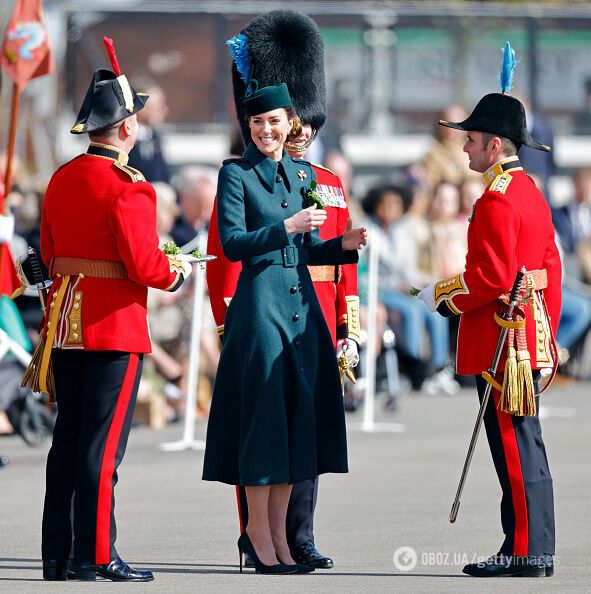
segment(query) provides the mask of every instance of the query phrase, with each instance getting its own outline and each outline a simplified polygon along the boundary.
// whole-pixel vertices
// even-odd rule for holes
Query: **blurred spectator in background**
[[[153,81],[146,79],[138,81],[137,88],[149,95],[149,99],[142,111],[138,113],[139,132],[135,147],[129,153],[129,165],[141,171],[148,182],[155,182],[160,181],[170,183],[170,170],[162,152],[161,139],[158,128],[164,123],[169,111],[163,90]]]
[[[521,97],[521,101],[526,111],[526,121],[527,129],[534,138],[551,148],[551,152],[536,150],[523,145],[519,151],[519,160],[524,168],[530,176],[534,175],[538,177],[541,183],[536,184],[542,192],[547,201],[550,201],[549,190],[549,180],[556,172],[556,167],[554,157],[554,132],[551,123],[542,117],[539,113],[532,111],[531,105],[528,99]]]
[[[584,278],[588,283],[591,279],[591,166],[575,169],[573,176],[574,194],[572,200],[563,207],[553,210],[553,219],[555,227],[560,237],[564,252],[564,263],[567,273],[579,279]]]
[[[465,265],[465,258],[467,250],[467,239],[466,228],[458,218],[460,203],[460,194],[457,186],[448,182],[442,182],[436,187],[430,209],[430,235],[429,248],[431,264],[429,272],[433,278],[449,278],[464,271]]]
[[[463,150],[465,137],[454,132],[442,126],[436,125],[434,132],[435,140],[424,159],[424,165],[433,187],[443,181],[458,185],[465,179],[476,178],[480,176],[469,169],[468,160]],[[463,108],[457,105],[450,105],[440,114],[440,119],[451,121],[463,121],[468,115]]]
[[[192,240],[199,231],[207,229],[213,208],[217,186],[217,172],[213,168],[189,166],[182,169],[175,178],[175,183],[177,191],[181,214],[173,226],[170,233],[177,245],[181,246]]]
[[[358,200],[354,195],[352,191],[353,167],[348,158],[341,152],[337,150],[332,150],[327,152],[324,161],[324,166],[340,178],[344,192],[347,198],[347,204],[351,218],[355,226],[364,217],[363,210]]]
[[[427,277],[430,275],[431,263],[429,243],[431,239],[431,231],[428,219],[428,215],[431,203],[431,194],[424,186],[417,184],[409,186],[411,194],[411,201],[405,216],[412,240],[416,249],[418,271]]]
[[[485,188],[482,179],[467,179],[459,186],[460,198],[460,207],[458,215],[458,219],[464,226],[466,234],[475,203],[482,194]]]
[[[443,369],[447,363],[449,356],[449,333],[447,320],[428,311],[423,307],[417,307],[417,300],[408,293],[412,285],[423,286],[428,280],[418,271],[416,246],[405,212],[410,205],[411,194],[407,187],[391,185],[383,185],[370,190],[363,202],[363,208],[369,217],[368,230],[372,248],[378,250],[379,270],[379,301],[385,306],[389,313],[399,316],[401,330],[400,334],[402,347],[417,363],[425,359],[424,346],[425,329],[428,333],[430,348],[430,359],[434,369]]]
[[[575,116],[573,134],[581,134],[591,135],[591,78],[587,78],[584,84],[585,102],[583,109]]]

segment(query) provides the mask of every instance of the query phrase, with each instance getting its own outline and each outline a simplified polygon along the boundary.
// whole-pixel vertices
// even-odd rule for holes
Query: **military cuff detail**
[[[451,317],[462,314],[449,300],[443,300],[437,307],[436,311],[444,317]]]
[[[451,299],[458,295],[469,294],[470,292],[465,283],[463,274],[459,274],[451,278],[440,281],[435,284],[434,291],[434,299],[436,307],[439,308],[442,301]],[[462,313],[456,306],[452,304],[451,308],[455,315]]]
[[[355,295],[351,296],[346,296],[347,314],[347,336],[356,341],[359,345],[360,341],[360,320],[359,297]]]

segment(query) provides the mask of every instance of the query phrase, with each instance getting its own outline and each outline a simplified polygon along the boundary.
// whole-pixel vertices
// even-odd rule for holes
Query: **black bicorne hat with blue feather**
[[[515,58],[515,51],[511,48],[510,43],[506,42],[503,52],[503,58],[500,75],[501,93],[493,93],[485,95],[478,103],[468,118],[458,123],[440,120],[439,124],[448,127],[465,131],[475,131],[493,134],[512,140],[519,148],[523,145],[548,152],[552,149],[534,140],[527,129],[525,110],[521,102],[517,99],[507,94],[511,87],[513,76],[513,71],[519,62]]]
[[[324,46],[318,26],[310,17],[292,10],[274,10],[255,17],[240,33],[227,42],[233,58],[232,77],[235,105],[243,137],[247,145],[251,139],[246,117],[247,113],[243,102],[249,81],[256,80],[259,88],[283,84],[287,85],[294,110],[304,124],[310,124],[316,132],[324,125],[326,118],[326,95],[324,61]]]

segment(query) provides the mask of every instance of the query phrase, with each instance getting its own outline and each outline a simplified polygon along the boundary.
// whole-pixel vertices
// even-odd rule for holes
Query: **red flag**
[[[13,80],[18,87],[24,86],[29,80],[52,72],[54,68],[54,60],[44,22],[42,6],[42,0],[16,0],[13,13],[8,25],[0,57],[0,64],[5,71]]]

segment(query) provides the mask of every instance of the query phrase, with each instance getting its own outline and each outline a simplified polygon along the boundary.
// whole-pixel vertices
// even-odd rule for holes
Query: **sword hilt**
[[[523,267],[517,272],[510,294],[510,304],[514,307],[518,300],[524,276],[525,276],[526,270],[525,266],[521,266]]]
[[[37,254],[35,249],[29,246],[27,252],[31,265],[31,270],[33,274],[33,279],[37,287],[43,311],[45,311],[45,309],[47,298],[47,293]]]

